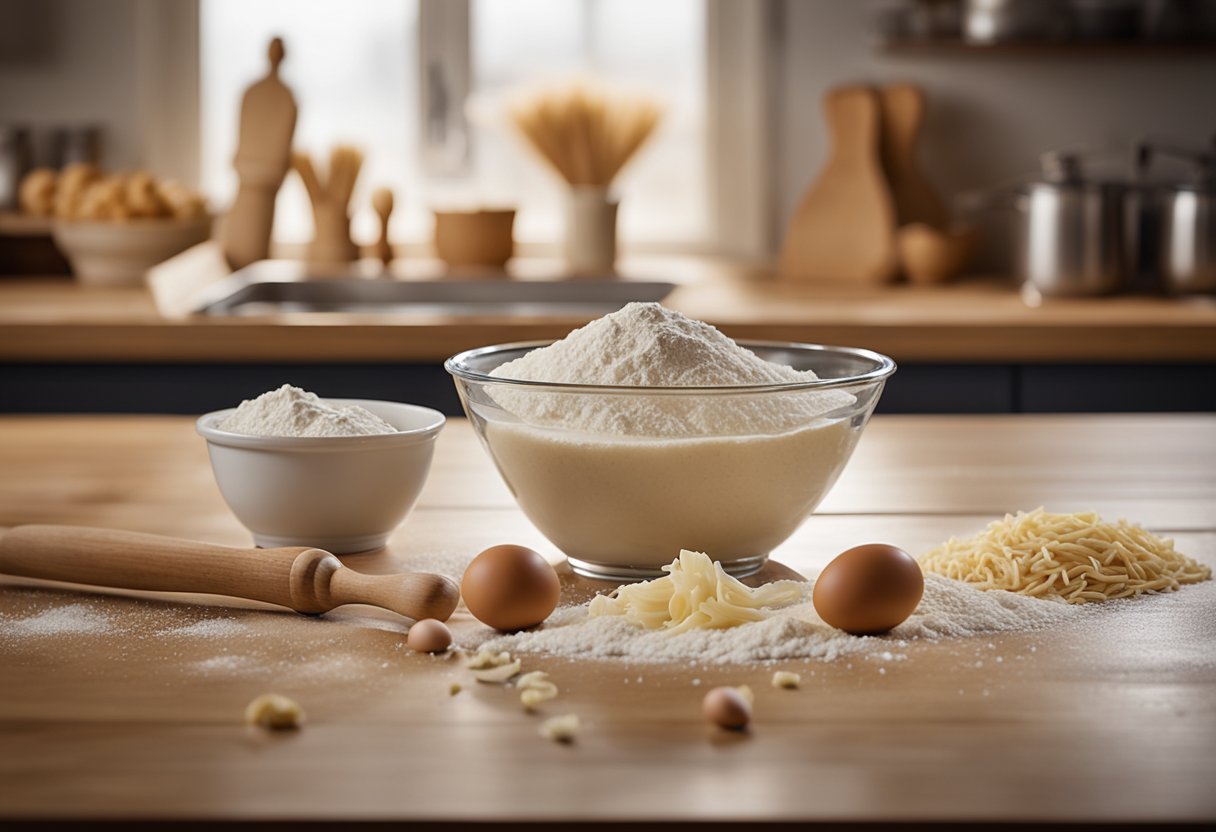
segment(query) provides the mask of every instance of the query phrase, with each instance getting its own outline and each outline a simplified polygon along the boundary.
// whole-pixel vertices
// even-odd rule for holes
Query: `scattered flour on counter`
[[[211,657],[194,662],[190,667],[195,673],[202,675],[223,674],[227,675],[257,667],[257,660],[248,656],[228,654]]]
[[[241,610],[105,595],[78,598],[61,592],[30,588],[2,587],[6,602],[0,613],[0,669],[74,665],[90,678],[137,680],[142,684],[177,684],[190,680],[238,678],[286,685],[330,685],[335,682],[372,689],[391,681],[400,671],[408,620],[389,617],[364,617],[355,607],[321,619],[283,611]]]
[[[5,627],[15,634],[26,636],[82,635],[101,635],[111,631],[112,626],[110,617],[85,604],[73,604],[47,609],[30,617],[5,621]]]
[[[205,618],[190,624],[164,630],[159,634],[164,636],[218,638],[249,634],[250,630],[245,624],[235,619],[225,618]]]
[[[939,576],[925,575],[925,593],[915,614],[886,636],[855,637],[827,625],[816,614],[810,599],[814,583],[806,583],[801,602],[773,611],[768,619],[727,629],[701,629],[675,634],[661,630],[645,630],[617,616],[589,618],[586,605],[559,609],[540,629],[491,638],[479,647],[496,651],[545,654],[569,658],[618,660],[639,663],[743,664],[798,659],[834,660],[842,656],[873,653],[883,660],[899,660],[890,648],[913,641],[963,637],[1006,631],[1026,631],[1085,615],[1085,610],[1064,603],[1039,600],[1001,591],[985,592]]]
[[[396,428],[369,411],[359,406],[334,406],[322,400],[315,394],[293,386],[286,384],[253,399],[243,401],[232,414],[217,425],[220,430],[247,435],[275,437],[337,437],[387,434],[396,432]]]
[[[802,383],[817,380],[816,374],[765,360],[736,343],[714,327],[653,303],[632,303],[571,333],[566,338],[494,368],[491,375],[499,378],[541,382],[636,387],[716,387]],[[591,398],[524,388],[495,388],[491,394],[500,405],[528,423],[611,435],[659,437],[696,436],[734,430],[765,434],[780,433],[804,426],[816,417],[854,402],[852,394],[834,390],[813,390],[769,395],[662,396],[617,395]]]

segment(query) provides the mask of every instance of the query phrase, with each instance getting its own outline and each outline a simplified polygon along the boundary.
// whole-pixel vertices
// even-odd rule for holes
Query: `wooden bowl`
[[[516,211],[512,209],[498,210],[452,211],[435,211],[434,243],[436,254],[449,268],[474,267],[487,267],[502,268],[514,254],[513,225]]]
[[[897,233],[897,245],[903,270],[911,284],[930,285],[948,282],[962,273],[971,258],[980,237],[976,229],[968,227],[943,231],[923,223],[913,223],[900,228]]]
[[[211,237],[211,217],[190,220],[160,219],[145,219],[125,221],[78,221],[58,220],[53,223],[52,232],[57,245],[67,258],[78,281],[83,284],[97,286],[120,286],[141,285],[147,269]]]

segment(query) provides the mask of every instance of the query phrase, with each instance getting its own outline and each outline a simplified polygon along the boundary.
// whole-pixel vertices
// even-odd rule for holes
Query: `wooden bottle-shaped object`
[[[882,159],[895,204],[898,224],[922,223],[943,231],[949,224],[949,217],[943,202],[920,170],[916,158],[916,147],[924,120],[925,96],[920,88],[910,84],[886,86],[880,90],[882,117]]]
[[[292,140],[298,112],[292,92],[279,79],[279,66],[285,54],[282,39],[276,38],[268,45],[270,68],[267,76],[247,89],[241,104],[238,146],[234,159],[234,166],[239,178],[238,193],[221,231],[222,247],[231,266],[236,269],[268,257],[277,192],[291,165]]]
[[[881,164],[879,142],[881,125],[878,95],[865,86],[845,86],[829,91],[823,103],[831,140],[831,149],[827,163],[793,215],[787,230],[780,261],[780,275],[791,280],[814,281],[848,281],[879,284],[893,280],[897,275],[895,244],[896,217],[894,203]]]
[[[897,248],[903,273],[913,284],[933,284],[947,281],[963,272],[978,244],[979,236],[975,227],[953,227],[947,206],[923,174],[916,159],[916,150],[925,115],[925,95],[921,89],[911,84],[886,86],[880,92],[882,111],[882,159],[895,203],[898,223]]]

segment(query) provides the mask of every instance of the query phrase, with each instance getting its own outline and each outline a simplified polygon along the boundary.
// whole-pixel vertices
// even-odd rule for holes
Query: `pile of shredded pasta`
[[[1114,524],[1104,523],[1096,513],[1055,514],[1040,508],[1028,513],[1021,512],[992,523],[973,538],[962,540],[953,538],[919,558],[922,568],[985,590],[1000,589],[1036,597],[1059,599],[1078,604],[1177,590],[1182,585],[1209,580],[1212,569],[1176,551],[1172,540],[1157,537],[1136,524],[1121,520]]]
[[[753,589],[726,573],[721,565],[702,553],[682,550],[676,560],[662,569],[669,575],[646,582],[622,586],[608,595],[597,596],[590,603],[588,616],[620,616],[645,629],[665,629],[675,633],[696,629],[723,629],[766,618],[764,608],[781,607],[802,599],[802,585],[794,580],[775,581]]]

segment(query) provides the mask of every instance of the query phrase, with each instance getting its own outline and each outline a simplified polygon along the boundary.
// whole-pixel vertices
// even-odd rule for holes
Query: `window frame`
[[[711,204],[709,238],[698,244],[658,242],[629,243],[629,250],[644,253],[691,254],[756,259],[772,257],[782,230],[776,227],[775,110],[779,33],[777,0],[706,0],[706,53],[708,172]],[[197,187],[200,169],[200,0],[139,0],[137,46],[141,69],[137,98],[141,120],[142,155],[148,168]],[[455,88],[466,93],[471,82],[468,28],[468,0],[419,0],[419,78],[425,79],[428,62],[435,60],[447,67]],[[419,95],[419,124],[423,124],[429,100],[425,80]]]

